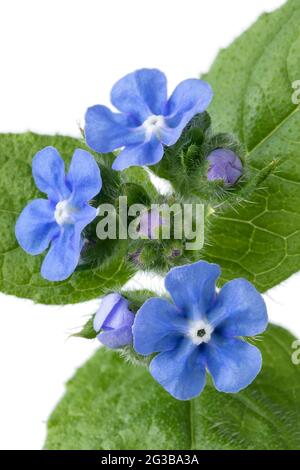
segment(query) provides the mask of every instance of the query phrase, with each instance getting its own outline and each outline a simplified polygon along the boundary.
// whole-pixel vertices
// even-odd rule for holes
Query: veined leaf
[[[281,327],[270,326],[259,345],[263,355],[263,370],[252,385],[238,394],[229,394],[219,393],[209,384],[198,398],[188,402],[177,401],[165,392],[152,378],[146,368],[133,366],[120,359],[117,353],[100,348],[97,352],[76,374],[68,383],[66,394],[53,413],[48,423],[47,449],[93,449],[97,450],[150,449],[182,450],[187,449],[248,449],[300,449],[300,387],[300,367],[293,364],[291,360],[293,336]]]
[[[213,86],[214,97],[210,110],[214,130],[232,133],[240,139],[247,149],[247,158],[253,170],[262,169],[275,159],[279,160],[280,164],[272,175],[263,183],[264,189],[257,191],[251,199],[234,210],[230,209],[211,217],[209,244],[200,255],[208,260],[221,264],[223,271],[223,281],[239,276],[245,277],[255,284],[259,290],[264,291],[279,283],[300,269],[300,106],[291,102],[294,91],[293,82],[300,79],[300,1],[290,0],[280,9],[270,14],[265,14],[247,31],[228,48],[220,52],[210,71],[204,78]]]

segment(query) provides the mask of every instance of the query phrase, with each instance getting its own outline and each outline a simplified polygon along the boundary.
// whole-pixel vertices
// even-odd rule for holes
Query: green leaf
[[[97,297],[111,289],[122,286],[133,274],[133,269],[126,261],[125,251],[127,247],[126,242],[113,245],[105,243],[103,245],[103,261],[101,265],[84,266],[65,281],[57,283],[50,283],[40,277],[40,266],[44,255],[34,257],[27,254],[20,248],[15,237],[14,229],[16,220],[22,210],[30,200],[41,196],[34,184],[31,171],[31,161],[36,152],[46,146],[53,145],[58,149],[64,159],[69,162],[75,149],[79,147],[85,148],[85,144],[79,140],[68,137],[58,136],[44,136],[31,133],[17,135],[13,134],[0,134],[0,164],[1,168],[0,185],[0,290],[5,293],[32,299],[38,302],[52,304],[61,304],[79,302]]]
[[[176,401],[161,388],[152,378],[146,368],[133,366],[120,359],[116,353],[101,348],[76,374],[74,378],[69,381],[66,394],[51,416],[48,425],[48,435],[45,447],[49,449],[119,449],[179,449],[300,449],[300,381],[300,366],[293,365],[291,360],[293,336],[281,327],[271,326],[259,344],[263,355],[263,370],[254,383],[244,391],[237,394],[218,393],[209,383],[199,398],[189,402]]]
[[[264,291],[281,282],[300,269],[300,141],[299,137],[300,121],[300,107],[292,103],[293,82],[300,78],[300,1],[290,0],[280,9],[270,14],[265,14],[246,32],[228,48],[220,52],[210,71],[204,78],[212,85],[215,95],[209,111],[212,117],[213,128],[217,132],[226,132],[234,134],[247,148],[247,159],[254,172],[261,169],[277,158],[281,163],[263,184],[264,190],[255,191],[250,200],[234,210],[230,209],[211,217],[209,243],[201,254],[202,258],[222,264],[223,272],[223,282],[238,276],[245,277],[254,283],[260,291]]]

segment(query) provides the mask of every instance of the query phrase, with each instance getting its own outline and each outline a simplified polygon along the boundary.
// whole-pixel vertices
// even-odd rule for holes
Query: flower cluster
[[[125,76],[114,85],[111,92],[111,102],[121,113],[114,113],[104,106],[98,105],[89,108],[86,113],[85,136],[87,144],[94,150],[100,152],[108,152],[124,147],[118,155],[113,164],[113,169],[122,170],[133,165],[141,166],[155,164],[162,158],[165,146],[173,145],[179,138],[185,127],[196,114],[205,111],[212,98],[212,91],[209,85],[202,80],[192,79],[185,80],[178,85],[168,100],[167,95],[167,83],[165,75],[157,69],[141,69]],[[47,147],[36,154],[32,163],[33,175],[37,188],[48,196],[48,200],[38,199],[28,204],[21,214],[16,225],[16,237],[21,247],[30,255],[39,255],[50,246],[41,268],[42,277],[50,281],[60,281],[69,277],[77,267],[84,242],[82,231],[96,218],[97,210],[88,203],[101,191],[102,182],[99,168],[92,155],[80,148],[75,151],[68,175],[65,176],[64,163],[55,148]],[[140,222],[141,236],[152,238],[160,222],[155,220],[155,216],[151,216],[149,223],[146,214]]]
[[[244,337],[253,336],[264,331],[268,322],[265,304],[261,296],[249,282],[243,279],[231,280],[217,293],[216,282],[221,273],[218,265],[200,262],[171,269],[165,279],[165,286],[171,298],[150,298],[133,309],[127,298],[116,292],[104,296],[93,321],[94,334],[102,344],[113,349],[128,347],[140,358],[150,356],[149,370],[156,381],[177,399],[187,400],[197,396],[204,389],[207,370],[211,376],[218,391],[234,393],[248,386],[260,371],[262,360],[258,349],[246,341]],[[183,142],[196,121],[207,114],[193,118],[206,110],[213,96],[209,83],[193,78],[181,82],[168,98],[166,76],[157,69],[141,69],[125,76],[114,85],[111,92],[111,102],[119,112],[114,112],[102,105],[91,106],[86,112],[84,133],[87,145],[94,151],[105,153],[116,151],[111,173],[115,170],[121,171],[131,166],[155,165],[163,158],[166,147],[184,147]],[[102,188],[100,165],[88,151],[76,149],[66,175],[63,161],[55,147],[46,147],[34,156],[32,164],[33,177],[38,190],[47,195],[47,199],[38,198],[28,203],[18,218],[15,231],[20,246],[30,255],[38,255],[48,250],[41,267],[41,276],[50,281],[66,280],[74,271],[79,263],[88,229],[94,230],[93,222],[99,213],[94,203]],[[226,187],[234,185],[243,174],[243,165],[238,155],[226,148],[212,148],[208,155],[196,155],[205,168],[205,177],[213,191],[218,183]],[[138,219],[140,242],[157,247],[153,242],[167,223],[157,210],[146,209]],[[176,257],[182,251],[172,246],[172,256]],[[183,139],[179,140],[185,128]]]

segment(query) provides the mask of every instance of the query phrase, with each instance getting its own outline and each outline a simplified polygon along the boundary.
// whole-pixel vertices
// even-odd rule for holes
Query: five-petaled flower
[[[80,149],[75,150],[68,173],[65,177],[65,168],[64,163],[56,149],[52,147],[46,147],[35,155],[32,164],[32,171],[36,186],[42,192],[47,194],[48,199],[35,199],[26,206],[17,220],[16,229],[16,238],[23,249],[31,255],[39,255],[51,245],[41,267],[41,273],[44,278],[51,281],[60,281],[69,277],[77,266],[83,244],[82,231],[97,215],[97,209],[90,206],[88,202],[100,192],[102,184],[99,167],[90,153]]]
[[[97,337],[100,342],[106,346],[113,349],[119,348],[131,343],[132,341],[132,326],[134,319],[134,314],[129,309],[127,300],[118,293],[112,293],[103,297],[102,301],[93,321],[94,330],[99,333]]]
[[[163,155],[163,145],[171,146],[178,140],[184,128],[195,115],[205,111],[212,98],[212,90],[208,83],[198,79],[188,79],[180,83],[175,89],[169,99],[167,95],[167,83],[165,75],[157,69],[141,69],[127,75],[118,81],[113,87],[111,93],[111,102],[121,113],[114,113],[107,107],[100,105],[90,107],[87,111],[85,119],[85,136],[87,144],[96,151],[105,153],[124,147],[113,163],[113,169],[120,170],[133,166],[153,165],[160,161]]]
[[[237,279],[227,282],[218,294],[214,285],[221,272],[218,265],[201,261],[193,264],[174,268],[166,276],[165,285],[174,303],[162,298],[151,298],[144,303],[136,315],[133,330],[134,349],[140,354],[147,355],[158,353],[150,362],[150,371],[153,377],[172,395],[177,399],[186,400],[196,397],[204,389],[207,369],[211,375],[216,388],[223,392],[235,393],[246,387],[255,379],[261,368],[262,360],[260,351],[240,337],[257,335],[266,329],[268,321],[264,300],[251,283],[243,279]]]
[[[210,153],[207,158],[209,164],[209,168],[207,173],[207,177],[209,181],[223,181],[225,186],[230,186],[234,185],[241,176],[243,171],[243,167],[242,163],[240,159],[234,152],[229,149],[222,148],[218,148]]]

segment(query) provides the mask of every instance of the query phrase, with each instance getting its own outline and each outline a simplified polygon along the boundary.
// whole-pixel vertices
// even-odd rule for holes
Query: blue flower
[[[211,181],[218,180],[223,180],[224,186],[231,186],[235,184],[242,174],[243,170],[243,166],[241,161],[237,155],[229,149],[220,148],[213,151],[208,155],[207,159],[210,164],[207,174],[207,178]]]
[[[97,213],[96,208],[91,207],[87,202],[101,191],[102,182],[99,168],[92,155],[85,151],[80,149],[75,150],[67,176],[65,176],[65,168],[64,163],[56,149],[52,147],[47,147],[35,155],[32,164],[32,171],[36,186],[42,192],[47,194],[48,199],[36,199],[29,203],[23,210],[16,223],[16,237],[21,247],[28,253],[32,255],[39,255],[51,245],[41,267],[41,273],[44,278],[51,281],[60,281],[69,277],[77,266],[83,244],[81,233],[86,226],[95,218]]]
[[[89,108],[86,113],[85,136],[87,144],[97,152],[108,152],[125,147],[119,154],[113,164],[113,169],[122,170],[131,166],[153,165],[160,161],[163,155],[163,144],[170,147],[178,140],[184,128],[193,116],[206,110],[212,98],[212,90],[206,82],[196,79],[189,79],[182,82],[177,86],[169,99],[167,95],[167,83],[165,75],[157,69],[141,69],[127,75],[118,81],[113,87],[111,93],[111,103],[122,113],[113,113],[108,107],[97,105]]]
[[[260,371],[262,362],[260,351],[240,337],[257,335],[266,329],[268,320],[264,301],[253,285],[243,279],[236,279],[229,282],[217,294],[215,283],[221,272],[218,265],[201,261],[193,264],[174,268],[166,276],[165,285],[172,298],[173,303],[161,298],[152,298],[146,301],[137,313],[133,328],[133,342],[135,350],[140,354],[147,355],[158,353],[150,362],[150,371],[155,380],[177,399],[186,400],[196,397],[204,389],[207,368],[218,391],[236,393],[250,384]]]
[[[113,293],[104,297],[96,314],[93,323],[94,329],[97,333],[100,332],[97,337],[100,342],[106,346],[113,349],[119,348],[131,343],[132,343],[132,326],[134,319],[134,314],[128,309],[128,301],[119,294],[117,293]]]

